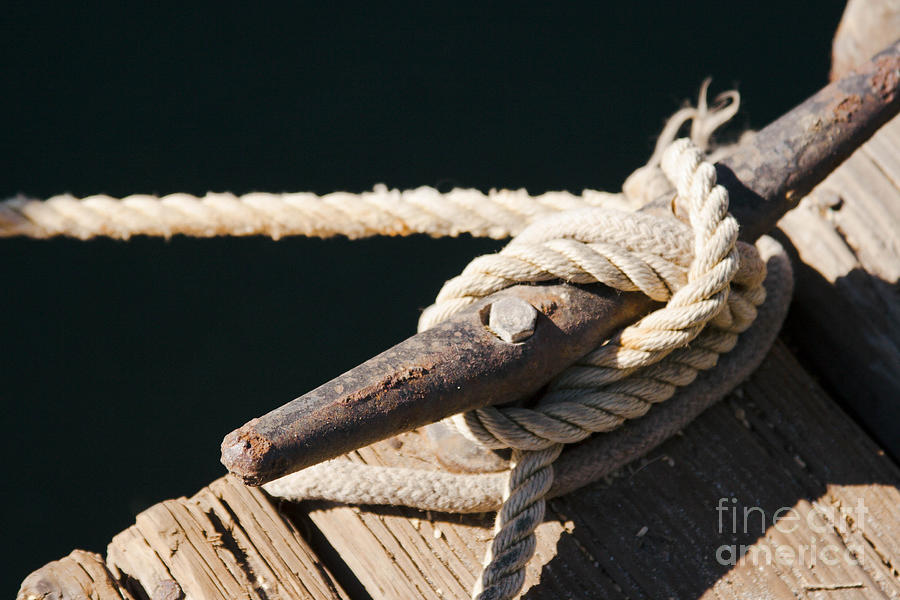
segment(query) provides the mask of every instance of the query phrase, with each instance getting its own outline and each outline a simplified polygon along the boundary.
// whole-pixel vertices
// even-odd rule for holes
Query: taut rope
[[[524,190],[490,190],[487,194],[474,189],[456,189],[444,194],[428,186],[402,191],[380,185],[360,194],[336,192],[321,196],[310,193],[274,193],[254,192],[239,196],[229,193],[209,193],[202,197],[179,193],[164,196],[134,195],[119,199],[100,194],[79,199],[66,193],[42,201],[21,196],[0,202],[0,238],[20,235],[35,238],[62,236],[89,239],[97,236],[124,239],[139,235],[170,237],[177,234],[200,237],[266,235],[274,239],[294,235],[329,237],[340,235],[355,239],[378,235],[407,235],[419,233],[435,236],[456,236],[462,233],[499,239],[514,236],[536,219],[563,211],[600,206],[633,210],[665,191],[667,185],[658,166],[663,149],[673,141],[682,125],[691,120],[691,138],[702,150],[708,149],[713,131],[737,112],[740,99],[736,91],[727,92],[716,98],[717,107],[710,109],[705,98],[709,80],[702,85],[698,106],[681,108],[668,122],[647,165],[634,172],[623,185],[624,195],[586,189],[579,195],[563,191],[531,196]]]
[[[401,191],[377,184],[373,190],[358,194],[335,192],[320,197],[311,193],[278,194],[255,192],[239,196],[228,193],[209,193],[202,198],[180,193],[161,197],[134,195],[119,199],[98,195],[78,199],[69,195],[56,196],[44,201],[17,197],[0,203],[0,237],[19,235],[37,238],[47,238],[61,235],[85,239],[101,236],[122,239],[138,235],[170,237],[179,234],[198,237],[266,235],[274,239],[294,235],[325,238],[340,235],[355,239],[378,235],[406,235],[422,233],[437,237],[469,233],[476,236],[500,239],[515,235],[536,218],[562,211],[614,202],[627,207],[626,201],[619,195],[586,190],[579,196],[566,192],[551,192],[532,197],[524,190],[492,190],[486,194],[477,190],[457,189],[442,194],[430,186]]]

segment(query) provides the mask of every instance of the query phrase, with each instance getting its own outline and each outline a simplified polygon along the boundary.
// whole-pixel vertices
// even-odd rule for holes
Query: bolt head
[[[537,320],[538,312],[532,305],[520,298],[509,296],[498,300],[491,305],[488,325],[492,332],[506,343],[517,343],[529,338],[534,332]]]

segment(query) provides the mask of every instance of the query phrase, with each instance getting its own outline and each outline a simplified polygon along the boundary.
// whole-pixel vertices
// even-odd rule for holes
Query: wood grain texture
[[[16,600],[77,600],[88,598],[95,600],[134,600],[133,596],[121,586],[114,576],[110,573],[100,555],[82,550],[75,550],[67,556],[59,560],[51,562],[29,575],[22,583]]]
[[[139,597],[212,599],[216,598],[341,600],[347,597],[292,524],[280,516],[262,491],[246,487],[229,476],[214,482],[189,499],[181,498],[156,504],[138,515],[135,524],[115,537],[109,546],[107,560],[113,574]]]
[[[900,415],[900,236],[900,120],[900,116],[889,123],[779,222],[779,228],[784,234],[785,245],[794,255],[796,281],[794,302],[786,330],[806,363],[825,384],[895,457],[900,455],[900,437],[896,433]]]
[[[706,413],[690,427],[643,460],[605,480],[549,503],[548,517],[538,530],[538,556],[529,569],[524,598],[757,598],[766,593],[773,598],[814,597],[835,588],[862,598],[900,597],[900,471],[823,392],[779,343],[756,374],[735,394]],[[489,537],[490,517],[428,514],[404,508],[348,507],[308,502],[309,516],[373,598],[464,598],[473,584]],[[367,463],[427,467],[433,462],[415,433],[359,450],[353,458]],[[816,506],[813,517],[791,532],[792,515],[808,513]],[[765,561],[765,550],[794,553],[794,562],[782,558]],[[868,511],[858,522],[848,510],[861,500]],[[739,561],[742,548],[756,548]],[[743,523],[743,509],[750,509],[748,524]],[[729,512],[716,511],[722,501]],[[735,546],[734,561],[726,549]]]
[[[831,400],[779,342],[757,372],[732,395],[644,459],[580,491],[551,501],[545,522],[539,527],[537,556],[528,570],[525,598],[836,598],[900,598],[900,471]],[[163,502],[138,515],[136,524],[115,537],[108,550],[108,571],[98,556],[80,552],[42,568],[26,580],[19,598],[172,598],[349,598],[291,523],[285,521],[264,493],[224,477],[192,497]],[[319,530],[312,532],[334,550],[335,571],[349,570],[356,598],[466,598],[490,537],[491,515],[459,516],[396,508],[334,506],[319,502],[300,505],[299,528],[310,520]],[[354,461],[435,469],[434,458],[416,432],[354,452]]]

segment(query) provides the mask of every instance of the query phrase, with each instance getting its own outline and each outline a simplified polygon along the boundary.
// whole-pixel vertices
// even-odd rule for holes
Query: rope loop
[[[755,320],[757,307],[764,299],[765,266],[754,246],[738,243],[738,223],[728,212],[728,192],[716,182],[716,173],[699,148],[687,138],[672,142],[661,155],[661,169],[677,194],[678,205],[687,207],[688,225],[676,220],[597,207],[564,212],[533,222],[497,254],[478,257],[442,288],[434,304],[423,312],[419,326],[422,331],[481,298],[515,284],[559,280],[582,284],[599,282],[622,291],[638,291],[667,304],[625,328],[559,376],[533,408],[492,406],[452,417],[448,422],[472,441],[490,449],[513,448],[513,464],[495,525],[495,535],[474,598],[512,598],[521,588],[525,567],[535,548],[534,531],[545,515],[544,497],[553,480],[552,464],[565,444],[578,443],[594,433],[610,431],[647,413],[652,405],[667,400],[682,386],[690,384],[700,371],[715,366],[719,354],[735,347],[737,336]]]
[[[634,172],[626,181],[616,203],[608,196],[582,196],[583,202],[564,202],[565,196],[540,196],[555,204],[556,210],[539,210],[524,197],[517,198],[532,212],[507,231],[517,235],[498,253],[473,259],[461,274],[446,282],[433,304],[422,313],[418,329],[425,330],[481,298],[515,284],[563,281],[579,284],[600,282],[623,291],[638,291],[666,305],[618,332],[558,376],[533,406],[493,406],[453,416],[447,421],[473,442],[490,449],[512,448],[509,472],[461,475],[422,469],[412,476],[404,469],[363,465],[338,460],[304,470],[264,486],[274,495],[296,499],[319,498],[350,502],[383,501],[421,508],[461,512],[487,507],[497,510],[495,534],[472,594],[478,600],[507,600],[517,595],[525,583],[525,568],[536,549],[535,529],[545,516],[547,494],[554,484],[554,464],[566,444],[578,443],[594,433],[611,431],[646,414],[654,405],[670,399],[678,389],[693,383],[700,372],[715,367],[721,354],[734,350],[740,334],[750,327],[765,299],[766,266],[755,246],[737,242],[738,224],[728,212],[728,192],[718,184],[712,163],[727,150],[709,150],[711,133],[735,114],[739,99],[736,92],[725,93],[712,108],[706,102],[706,81],[697,108],[683,108],[670,119],[648,164]],[[772,283],[778,308],[763,307],[765,334],[771,337],[788,302],[791,275],[785,261],[773,261]],[[688,222],[633,211],[653,200],[671,197]],[[763,238],[758,245],[769,258],[779,251],[772,240]],[[674,138],[687,120],[692,120],[691,140]]]

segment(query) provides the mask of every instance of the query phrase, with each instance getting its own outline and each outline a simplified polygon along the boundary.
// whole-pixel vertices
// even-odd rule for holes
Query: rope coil
[[[556,380],[534,408],[488,407],[453,417],[450,422],[468,438],[488,448],[513,448],[512,467],[495,524],[495,535],[485,559],[485,568],[472,596],[481,600],[513,597],[524,584],[525,567],[535,550],[535,528],[544,520],[545,497],[553,481],[552,463],[558,458],[565,444],[579,442],[593,433],[612,431],[627,420],[643,416],[654,403],[665,401],[680,387],[692,383],[699,370],[714,367],[720,353],[729,351],[756,317],[756,308],[764,299],[765,266],[753,246],[737,244],[738,224],[728,212],[728,192],[716,183],[715,169],[689,140],[679,140],[666,148],[661,167],[688,208],[691,236],[673,234],[665,238],[693,238],[690,249],[676,243],[677,255],[656,254],[654,260],[642,255],[640,234],[648,229],[645,222],[612,212],[598,216],[607,227],[573,241],[566,224],[577,230],[585,222],[585,211],[561,215],[549,228],[557,238],[526,246],[528,240],[546,237],[541,221],[534,224],[506,247],[513,251],[476,259],[442,290],[434,307],[423,314],[422,329],[434,325],[436,313],[444,317],[496,289],[524,281],[543,281],[578,269],[577,283],[599,282],[624,290],[657,294],[668,303],[608,340]],[[659,219],[650,240],[683,226]],[[612,277],[602,277],[612,264],[619,268]],[[609,237],[623,241],[624,248],[608,244]],[[686,276],[673,275],[687,263]],[[663,266],[662,273],[652,267]]]
[[[481,298],[514,284],[562,280],[572,283],[602,283],[624,291],[639,291],[667,305],[625,328],[559,375],[533,408],[492,406],[451,417],[447,422],[473,442],[492,449],[512,448],[511,470],[499,474],[465,475],[370,466],[334,461],[296,473],[264,486],[270,494],[296,499],[314,497],[341,501],[387,503],[461,512],[497,508],[494,536],[472,595],[479,600],[513,598],[525,582],[525,569],[536,548],[535,528],[544,520],[546,496],[554,482],[553,465],[566,444],[578,443],[594,433],[609,432],[672,397],[678,388],[690,385],[701,371],[715,367],[721,354],[731,351],[765,300],[766,264],[756,247],[738,241],[738,224],[728,212],[728,192],[716,183],[716,171],[696,145],[685,139],[668,144],[659,165],[688,215],[688,224],[672,219],[599,207],[560,212],[531,223],[499,253],[473,259],[460,275],[448,281],[420,318],[419,330],[427,329]]]

